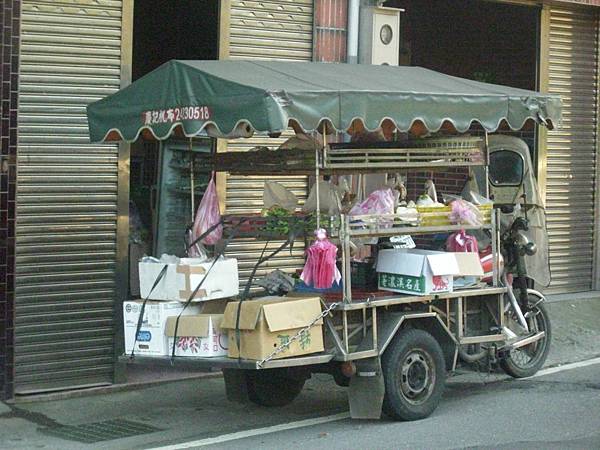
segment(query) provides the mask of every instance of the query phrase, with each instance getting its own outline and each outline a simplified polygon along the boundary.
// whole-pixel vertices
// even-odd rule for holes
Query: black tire
[[[533,315],[527,319],[529,329],[532,331],[544,331],[545,335],[542,339],[529,345],[513,350],[511,353],[500,360],[500,366],[507,374],[515,378],[523,378],[532,376],[542,368],[546,360],[550,347],[552,332],[549,317],[546,309],[543,304],[538,304],[532,308]],[[529,298],[530,304],[535,304],[539,299],[536,297]]]
[[[291,377],[285,369],[267,369],[263,370],[248,370],[246,376],[249,400],[258,405],[268,407],[279,407],[284,406],[292,402],[301,392],[306,380],[304,377]]]
[[[383,413],[396,420],[411,421],[426,418],[435,410],[439,403],[445,387],[446,371],[443,353],[439,344],[433,336],[425,331],[417,329],[404,329],[398,333],[392,341],[382,357],[382,368],[385,385],[385,393],[383,405]]]
[[[338,371],[333,373],[333,377],[335,382],[337,386],[344,387],[348,387],[350,383],[350,377],[348,377],[341,373],[341,371]]]

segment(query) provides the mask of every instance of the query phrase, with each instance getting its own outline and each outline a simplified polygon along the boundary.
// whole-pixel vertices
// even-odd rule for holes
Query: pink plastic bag
[[[341,275],[336,265],[336,259],[337,247],[328,240],[324,229],[319,229],[315,232],[317,239],[306,251],[307,260],[300,278],[304,281],[306,285],[319,289],[330,289],[334,282],[340,283]]]
[[[476,238],[473,236],[466,234],[465,230],[461,230],[454,233],[449,236],[446,242],[446,250],[449,252],[478,252],[478,244]]]
[[[394,203],[395,197],[391,188],[384,188],[373,191],[362,203],[356,205],[350,210],[349,215],[387,214],[394,214]]]
[[[466,224],[476,226],[480,226],[482,223],[481,213],[476,206],[469,202],[458,198],[450,203],[451,208],[451,212],[449,216],[450,221],[455,224]]]
[[[218,199],[214,178],[211,179],[199,205],[192,230],[192,241],[198,238],[212,226],[218,223],[221,219],[219,208]],[[204,238],[201,242],[208,245],[213,245],[221,239],[222,235],[222,226],[218,226]]]

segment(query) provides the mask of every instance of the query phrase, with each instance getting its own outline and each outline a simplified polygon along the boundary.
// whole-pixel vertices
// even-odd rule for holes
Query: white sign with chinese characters
[[[165,109],[144,111],[142,114],[142,120],[145,125],[172,123],[188,120],[205,121],[210,119],[212,115],[208,106],[184,106],[182,107],[176,107]]]

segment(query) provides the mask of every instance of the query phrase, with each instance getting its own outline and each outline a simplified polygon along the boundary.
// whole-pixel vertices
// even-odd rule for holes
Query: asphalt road
[[[34,448],[51,449],[117,449],[165,447],[178,448],[195,448],[211,439],[218,439],[219,443],[205,448],[245,449],[251,448],[282,449],[308,448],[345,449],[433,448],[532,449],[600,449],[600,363],[573,369],[525,380],[512,380],[501,376],[481,377],[476,374],[465,374],[450,379],[441,405],[430,418],[417,422],[367,421],[337,420],[271,433],[273,426],[298,426],[298,421],[335,417],[347,412],[345,392],[325,376],[314,377],[294,404],[283,408],[271,409],[233,404],[225,400],[222,380],[218,378],[177,382],[129,392],[114,393],[82,398],[20,405],[12,414],[0,416],[0,449]],[[43,429],[57,424],[78,425],[123,418],[157,427],[159,431],[87,445],[50,436]],[[263,434],[232,440],[230,435],[244,436],[257,432]]]
[[[216,444],[207,448],[237,449],[244,448],[279,449],[292,449],[321,448],[330,450],[355,448],[382,449],[459,449],[600,449],[600,363],[592,366],[565,371],[526,380],[501,380],[489,383],[458,378],[449,383],[441,405],[430,418],[415,422],[393,422],[388,420],[361,422],[348,419]]]

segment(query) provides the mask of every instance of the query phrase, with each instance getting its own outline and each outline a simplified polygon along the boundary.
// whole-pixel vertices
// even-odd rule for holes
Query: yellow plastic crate
[[[445,226],[452,225],[449,217],[452,210],[450,206],[438,207],[425,207],[417,206],[417,210],[420,218],[420,226],[427,227],[432,226]],[[491,216],[493,209],[493,204],[479,205],[478,208],[482,214],[483,222],[485,224],[491,224]]]

